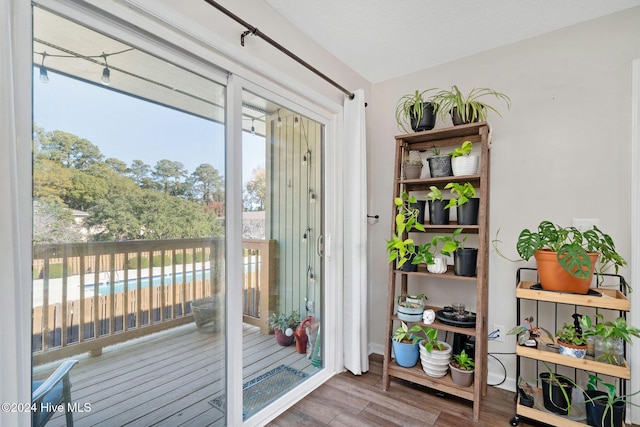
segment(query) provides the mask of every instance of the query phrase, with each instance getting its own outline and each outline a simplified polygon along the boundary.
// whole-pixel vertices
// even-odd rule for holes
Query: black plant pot
[[[585,408],[587,420],[587,424],[591,426],[595,426],[596,422],[595,421],[597,417],[596,412],[596,398],[606,401],[607,397],[607,393],[603,391],[597,390],[584,390],[585,400]],[[600,422],[602,414],[600,414],[599,420]]]
[[[549,381],[550,374],[546,372],[540,374],[542,381],[543,403],[545,408],[551,412],[560,415],[567,415],[571,404],[573,385],[568,378],[560,375],[554,375],[560,384],[555,381]],[[562,388],[565,390],[563,394]]]
[[[451,155],[441,155],[437,156],[434,156],[427,158],[428,163],[431,177],[442,177],[453,176],[453,173],[451,163]]]
[[[449,202],[449,200],[428,200],[429,208],[429,223],[432,225],[448,225],[450,220],[449,218],[450,214],[449,210],[444,208]]]
[[[454,273],[459,276],[474,277],[476,276],[477,268],[477,259],[478,249],[474,248],[459,248],[454,253]]]
[[[418,213],[417,222],[420,224],[424,224],[425,214],[426,205],[426,201],[425,200],[421,200],[410,204],[410,208],[417,209],[418,209]]]
[[[409,258],[399,269],[400,270],[406,272],[417,272],[418,268],[418,264],[412,264],[412,261],[416,254],[412,254]]]
[[[462,205],[457,206],[457,223],[460,225],[478,225],[479,199],[477,198],[472,198]]]
[[[464,121],[461,117],[456,106],[450,112],[452,120],[453,125],[455,126],[464,124],[468,124],[473,122],[477,122],[481,119],[478,117],[476,117],[475,120],[469,120],[470,113],[466,115],[468,120]]]
[[[592,390],[588,390],[584,393],[591,398],[600,397],[598,400],[591,402],[587,399],[585,399],[585,405],[588,425],[598,427],[621,427],[625,417],[626,403],[621,401],[615,402],[612,406],[612,408],[607,406],[607,392]],[[611,413],[613,409],[613,424]]]
[[[434,128],[436,120],[436,116],[433,105],[428,102],[423,104],[423,115],[420,121],[418,122],[416,117],[414,116],[411,117],[411,128],[417,132],[426,130],[430,130]]]

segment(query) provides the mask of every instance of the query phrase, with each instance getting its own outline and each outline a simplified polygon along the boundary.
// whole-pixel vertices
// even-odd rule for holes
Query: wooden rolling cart
[[[597,314],[602,311],[618,311],[617,315],[625,317],[630,308],[630,302],[626,295],[626,280],[620,275],[604,275],[607,280],[614,281],[613,286],[591,288],[589,294],[583,295],[542,290],[537,282],[536,269],[530,268],[522,268],[517,271],[516,280],[517,319],[522,322],[522,316],[527,316],[532,313],[522,313],[522,305],[524,301],[529,301],[535,312],[535,319],[539,318],[543,305],[547,305],[547,315],[549,307],[555,315],[552,320],[554,329],[549,331],[553,333],[568,319],[559,319],[559,307],[564,306],[565,312],[567,308],[575,313],[584,309],[593,311]],[[516,344],[516,379],[520,378],[523,363],[535,363],[536,378],[532,379],[537,381],[540,362],[555,366],[556,371],[559,366],[573,369],[575,379],[579,370],[609,376],[618,379],[618,389],[620,394],[624,394],[626,386],[625,381],[630,379],[630,369],[625,360],[623,367],[596,361],[593,357],[587,356],[583,359],[562,355],[555,348],[545,347],[531,348]],[[510,425],[517,426],[521,416],[556,426],[586,426],[586,420],[576,420],[566,416],[558,415],[546,410],[539,403],[543,398],[541,389],[537,386],[534,390],[534,401],[538,402],[533,408],[521,404],[519,394],[516,395],[516,414],[510,421]]]
[[[390,378],[395,377],[426,386],[433,389],[469,400],[473,402],[473,417],[475,421],[479,420],[481,396],[486,394],[487,336],[488,262],[489,165],[490,130],[487,122],[483,122],[396,136],[396,147],[393,198],[399,197],[404,192],[427,191],[431,185],[443,189],[448,182],[464,183],[469,182],[476,188],[477,197],[480,199],[478,225],[459,225],[452,221],[449,225],[433,225],[425,223],[426,234],[450,234],[458,228],[463,228],[463,233],[476,234],[478,239],[477,276],[473,277],[456,276],[450,266],[445,274],[433,274],[428,272],[425,266],[419,266],[418,272],[409,273],[395,269],[394,263],[390,264],[389,272],[386,323],[386,339],[383,370],[383,389],[388,390],[390,386]],[[473,358],[475,362],[474,384],[468,387],[461,387],[453,383],[449,374],[441,378],[428,377],[421,368],[420,363],[412,368],[400,367],[391,356],[391,348],[390,337],[399,324],[399,320],[394,311],[396,296],[407,292],[409,280],[414,281],[417,287],[434,279],[456,281],[469,286],[469,291],[475,293],[475,305],[468,307],[476,313],[476,323],[470,327],[462,327],[444,323],[438,320],[428,326],[440,330],[473,337],[475,341]],[[401,176],[403,159],[412,151],[430,150],[434,147],[451,149],[462,144],[466,140],[470,140],[479,149],[480,167],[478,174],[470,176],[445,177],[403,180]],[[438,292],[447,293],[446,286],[438,287]],[[391,217],[395,219],[396,213],[394,205]],[[395,222],[391,222],[392,234],[395,229]],[[443,307],[424,307],[439,310]]]

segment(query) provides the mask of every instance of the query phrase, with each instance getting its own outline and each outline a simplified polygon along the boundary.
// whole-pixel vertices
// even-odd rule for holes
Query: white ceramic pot
[[[446,272],[447,270],[447,263],[446,258],[440,257],[435,257],[434,259],[435,263],[433,264],[427,264],[427,270],[432,273],[437,274],[442,274]]]
[[[452,349],[450,345],[445,342],[439,342],[447,348],[444,350],[439,350],[433,349],[431,353],[428,352],[424,346],[424,340],[419,343],[421,363],[424,371],[428,376],[439,378],[445,376],[448,372]]]
[[[477,175],[479,168],[479,156],[466,156],[452,157],[452,168],[454,176]]]

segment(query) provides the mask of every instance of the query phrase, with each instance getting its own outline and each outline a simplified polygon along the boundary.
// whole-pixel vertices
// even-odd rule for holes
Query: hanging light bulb
[[[39,78],[42,83],[48,83],[49,81],[48,73],[46,68],[44,65],[44,61],[47,55],[45,51],[42,54],[42,61],[39,72],[40,74]]]
[[[254,119],[252,119],[252,120],[251,132],[254,136],[255,134]]]
[[[302,242],[305,243],[307,242],[307,238],[308,236],[306,231],[303,235]]]
[[[103,57],[105,61],[105,67],[102,74],[101,81],[104,85],[109,85],[110,83],[110,71],[108,67],[107,59],[107,55],[103,52]]]
[[[311,190],[309,190],[310,196],[310,203],[312,203],[312,204],[316,202],[316,200],[315,193]]]
[[[282,118],[280,116],[280,109],[278,109],[277,127],[279,128],[282,127]]]
[[[308,160],[310,160],[310,155],[311,153],[308,149],[303,156],[302,160],[302,164],[305,165],[306,165]]]
[[[313,273],[311,271],[309,274],[309,279],[310,283],[315,283],[315,277]]]
[[[297,116],[294,119],[294,123],[293,127],[295,128],[299,127],[299,120]]]

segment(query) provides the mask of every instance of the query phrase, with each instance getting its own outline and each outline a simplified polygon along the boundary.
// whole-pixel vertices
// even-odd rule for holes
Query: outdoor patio
[[[71,370],[72,398],[80,407],[89,402],[92,411],[74,413],[74,426],[111,426],[137,425],[196,426],[223,425],[223,413],[208,402],[223,394],[224,346],[222,333],[197,329],[194,323],[185,325],[124,343],[104,348],[102,355],[96,357],[78,356],[79,363]],[[246,382],[284,363],[311,375],[318,371],[306,356],[297,353],[295,346],[283,347],[276,344],[274,336],[261,334],[258,327],[245,324],[243,344],[243,375]],[[59,362],[34,367],[34,379],[44,378],[58,366]],[[53,427],[65,425],[64,414],[57,414],[47,425]]]

